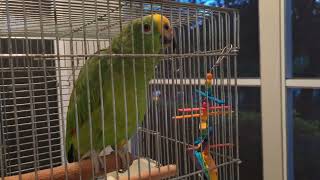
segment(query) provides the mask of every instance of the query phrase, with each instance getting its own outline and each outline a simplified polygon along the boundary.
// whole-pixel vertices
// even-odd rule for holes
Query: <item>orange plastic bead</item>
[[[212,80],[213,78],[213,74],[211,73],[207,73],[207,77],[206,75],[207,80]]]

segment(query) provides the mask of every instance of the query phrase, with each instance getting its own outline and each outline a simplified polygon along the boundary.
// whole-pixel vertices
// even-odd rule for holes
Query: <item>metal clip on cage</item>
[[[239,49],[239,12],[235,9],[211,7],[165,0],[159,1],[75,0],[0,0],[0,122],[1,144],[6,144],[1,148],[0,163],[0,176],[6,180],[21,179],[49,179],[53,177],[63,179],[86,179],[101,176],[106,178],[133,179],[146,179],[150,178],[230,180],[239,179],[238,107],[237,78],[237,56]]]

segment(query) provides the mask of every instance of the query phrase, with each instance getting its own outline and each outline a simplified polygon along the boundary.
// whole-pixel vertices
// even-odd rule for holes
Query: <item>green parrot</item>
[[[98,154],[108,145],[117,146],[119,156],[123,165],[128,168],[126,157],[127,152],[124,147],[127,143],[126,134],[126,117],[128,122],[127,127],[128,139],[136,132],[137,117],[140,124],[143,121],[146,108],[146,101],[145,82],[147,85],[154,73],[153,58],[149,57],[135,57],[135,66],[136,84],[134,80],[133,63],[133,57],[122,57],[116,56],[111,58],[107,56],[99,57],[95,56],[90,58],[82,68],[76,81],[71,95],[67,114],[66,145],[66,151],[68,154],[68,162],[72,162],[77,161],[80,154],[80,159],[84,159],[90,157],[94,160],[94,166],[96,173],[103,168],[102,160]],[[173,42],[173,29],[168,19],[164,16],[157,14],[152,14],[132,21],[122,29],[121,33],[112,39],[111,46],[98,52],[100,54],[157,54],[161,53],[162,48],[168,48]],[[111,73],[113,77],[114,87],[114,97],[112,91],[112,82]],[[90,119],[92,128],[92,137],[90,137]],[[99,66],[101,74],[101,83],[99,77]],[[115,135],[114,121],[116,121],[116,133]],[[125,99],[126,97],[126,109],[127,113],[125,113]],[[136,101],[137,103],[138,112],[136,112]],[[111,72],[111,64],[113,67],[113,72]],[[91,151],[91,143],[93,147],[93,151]],[[155,62],[159,62],[158,57]],[[124,73],[122,68],[124,63]]]

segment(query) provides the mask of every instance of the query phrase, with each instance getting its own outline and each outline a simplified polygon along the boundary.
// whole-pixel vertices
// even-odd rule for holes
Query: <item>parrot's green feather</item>
[[[105,133],[104,140],[104,145],[115,145],[114,121],[116,121],[117,143],[124,141],[126,137],[126,118],[124,97],[126,97],[127,109],[128,135],[129,139],[135,133],[137,124],[137,116],[139,124],[143,119],[144,113],[146,109],[146,92],[145,81],[147,85],[154,73],[153,61],[149,58],[135,58],[136,81],[134,81],[133,66],[133,58],[125,57],[112,57],[105,56],[103,57],[91,57],[81,70],[70,98],[67,116],[66,147],[68,154],[68,162],[78,160],[78,151],[81,157],[90,150],[90,133],[89,118],[91,115],[92,125],[92,131],[93,149],[99,152],[103,149],[103,128]],[[99,54],[106,54],[111,53],[115,54],[126,53],[128,54],[133,53],[137,54],[148,53],[160,53],[160,33],[155,30],[150,34],[144,34],[144,53],[142,47],[142,36],[143,36],[141,19],[137,19],[125,27],[119,35],[113,39],[111,48],[100,50]],[[102,119],[101,109],[102,105],[100,97],[100,86],[102,86],[104,119]],[[111,62],[113,66],[114,98],[112,94],[111,71]],[[152,17],[144,17],[143,24],[152,24]],[[101,68],[102,82],[99,81],[99,61]],[[125,72],[125,78],[123,78],[122,71],[122,63],[123,61]],[[134,82],[136,82],[137,91],[135,96]],[[125,89],[126,95],[124,93],[123,81],[125,81],[126,87]],[[114,120],[113,103],[115,103],[115,118]],[[77,132],[76,121],[77,117],[78,123],[79,131]],[[136,100],[138,105],[138,112],[136,112]],[[77,133],[79,134],[79,146],[77,140]],[[91,110],[89,112],[89,103]],[[144,74],[146,72],[146,80]],[[88,90],[90,94],[88,97]]]

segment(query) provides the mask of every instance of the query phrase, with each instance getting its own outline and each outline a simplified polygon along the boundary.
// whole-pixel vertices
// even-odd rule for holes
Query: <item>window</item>
[[[315,180],[320,178],[320,173],[314,167],[320,166],[320,157],[317,152],[320,144],[319,137],[320,128],[319,124],[320,90],[319,92],[320,84],[319,78],[320,76],[320,63],[319,43],[320,37],[319,33],[320,29],[319,23],[320,19],[320,1],[316,0],[305,1],[299,0],[289,0],[285,7],[289,11],[283,11],[292,19],[286,19],[288,41],[285,46],[289,49],[287,58],[286,75],[290,78],[286,80],[287,92],[286,90],[287,104],[286,108],[287,114],[287,130],[288,134],[287,141],[288,146],[287,150],[288,162],[288,180],[299,180],[306,179]],[[304,78],[299,80],[298,78]]]
[[[320,89],[302,89],[290,89],[290,93],[292,94],[290,101],[292,101],[293,107],[290,115],[293,120],[293,159],[294,179],[297,180],[304,180],[302,179],[315,180],[320,179],[320,172],[317,170],[320,165],[320,157],[319,153],[320,143],[320,110]]]
[[[306,77],[311,78],[320,77],[320,63],[319,59],[320,53],[319,51],[320,47],[319,40],[320,42],[320,24],[319,26],[320,18],[320,0],[307,0],[309,1],[301,0],[292,0],[292,40],[293,42],[292,47],[293,51],[292,56],[292,67],[288,67],[288,69],[292,68],[293,77]]]
[[[241,20],[240,27],[240,46],[241,48],[238,59],[238,69],[239,77],[245,78],[250,77],[260,77],[259,56],[260,56],[259,49],[259,31],[258,0],[251,0],[241,4],[236,0],[230,7],[236,8],[240,9],[240,16]]]
[[[240,87],[239,90],[239,134],[240,154],[239,156],[242,162],[240,166],[240,178],[248,180],[263,180],[262,171],[262,152],[261,129],[261,117],[260,94],[260,88],[244,87]]]

